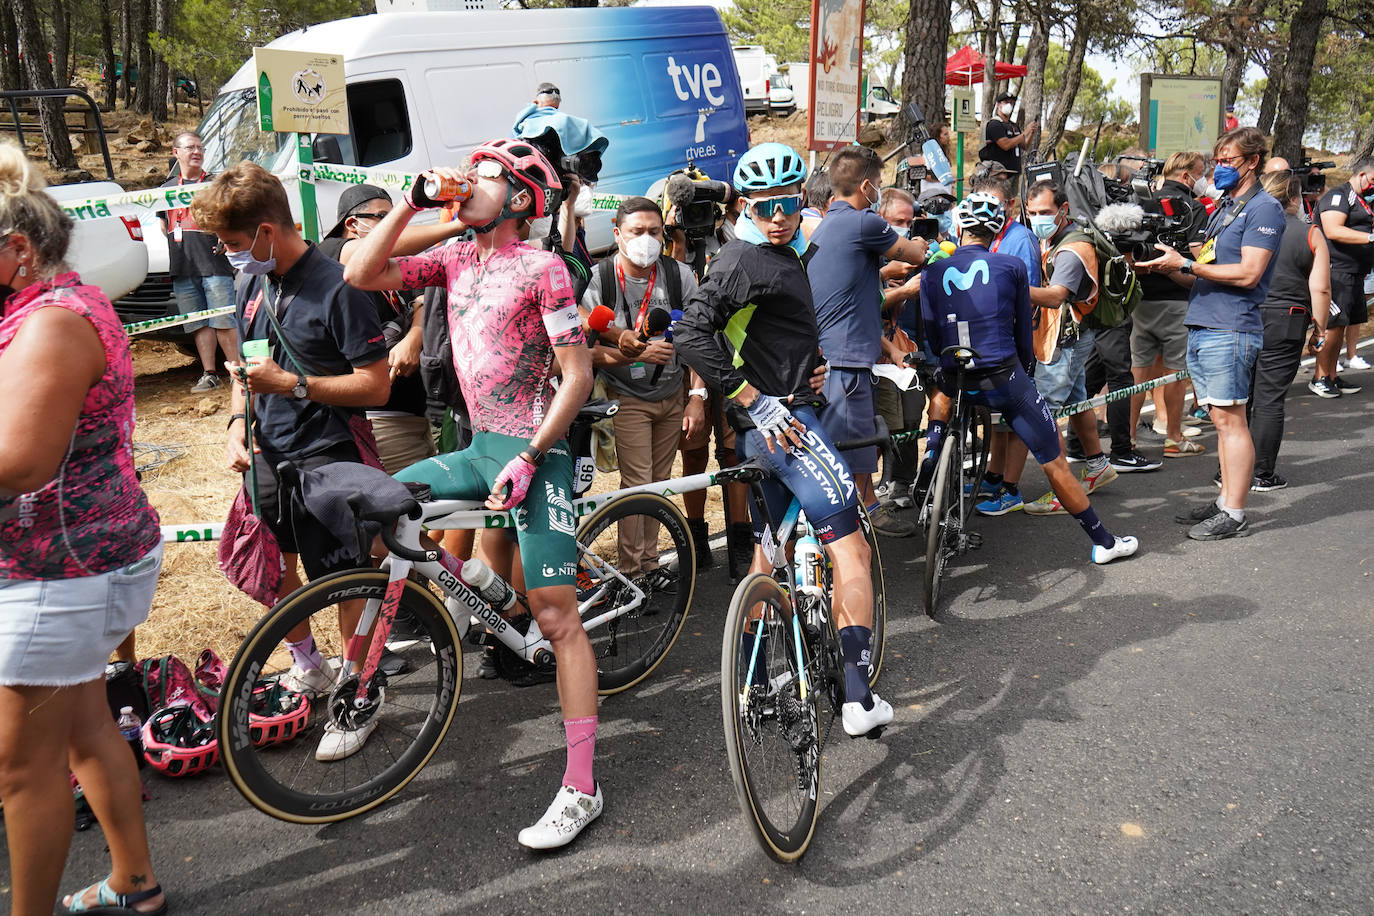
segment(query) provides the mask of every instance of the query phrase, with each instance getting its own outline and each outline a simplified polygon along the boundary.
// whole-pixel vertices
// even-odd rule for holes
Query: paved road
[[[1371,912],[1374,889],[1373,667],[1374,477],[1374,389],[1337,401],[1318,400],[1295,384],[1281,468],[1294,486],[1252,498],[1253,537],[1214,545],[1189,542],[1172,519],[1176,507],[1213,496],[1211,459],[1176,460],[1159,473],[1125,476],[1094,498],[1109,527],[1141,537],[1139,557],[1107,568],[1090,566],[1082,534],[1068,518],[982,520],[986,545],[952,569],[953,622],[936,626],[915,612],[921,569],[912,542],[884,542],[890,611],[888,657],[880,687],[899,717],[881,742],[838,740],[826,754],[826,796],[817,839],[803,863],[790,869],[768,861],[743,826],[725,766],[718,697],[719,631],[730,592],[722,570],[702,577],[684,638],[644,690],[604,702],[598,751],[607,813],[569,852],[535,857],[516,846],[514,832],[542,812],[562,768],[561,729],[551,688],[519,690],[474,679],[471,652],[458,720],[435,762],[393,804],[346,823],[315,829],[276,822],[247,807],[221,773],[186,782],[157,780],[147,810],[161,879],[178,913],[737,912]],[[75,839],[64,887],[82,885],[107,869],[102,837],[94,830]],[[1031,497],[1043,482],[1037,472],[1026,479]]]

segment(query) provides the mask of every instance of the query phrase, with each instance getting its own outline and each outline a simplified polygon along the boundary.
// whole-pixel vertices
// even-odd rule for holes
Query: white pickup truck
[[[126,295],[143,283],[148,271],[148,251],[143,242],[143,228],[137,217],[112,217],[76,221],[68,249],[66,260],[68,266],[79,274],[85,283],[99,287],[112,302]],[[111,180],[64,185],[49,186],[46,191],[60,203],[124,193],[124,189]]]

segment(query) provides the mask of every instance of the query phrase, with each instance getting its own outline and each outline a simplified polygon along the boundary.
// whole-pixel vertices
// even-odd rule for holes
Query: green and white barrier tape
[[[178,543],[216,541],[222,536],[223,523],[211,523],[209,524],[181,525],[161,525],[161,532],[163,543]]]
[[[1177,381],[1191,377],[1187,370],[1180,370],[1153,380],[1106,393],[1077,403],[1066,405],[1053,413],[1055,419],[1071,416],[1116,401]]]
[[[151,319],[123,325],[126,334],[131,337],[135,335],[225,315],[234,314],[235,308],[231,306],[220,308],[203,310],[191,313],[174,315],[156,319]]]

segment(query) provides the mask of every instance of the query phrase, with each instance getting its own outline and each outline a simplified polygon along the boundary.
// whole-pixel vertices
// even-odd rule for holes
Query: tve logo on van
[[[703,109],[720,109],[736,107],[741,104],[738,82],[733,76],[733,70],[727,66],[719,53],[709,49],[693,50],[675,50],[669,54],[647,54],[644,60],[645,69],[650,76],[649,85],[654,109],[660,118],[695,116]],[[654,78],[654,74],[661,74],[661,78]]]

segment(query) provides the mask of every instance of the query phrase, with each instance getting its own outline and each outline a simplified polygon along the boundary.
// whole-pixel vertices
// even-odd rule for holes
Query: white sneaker
[[[378,698],[372,714],[365,723],[356,728],[341,727],[331,720],[326,725],[315,755],[316,761],[325,762],[338,761],[351,756],[361,750],[371,733],[375,730],[385,696],[384,688],[379,688]]]
[[[1137,552],[1139,544],[1137,538],[1129,536],[1117,536],[1111,548],[1104,548],[1098,545],[1093,545],[1091,557],[1093,562],[1099,565],[1104,565],[1118,558],[1131,556]]]
[[[1201,435],[1201,430],[1193,425],[1182,424],[1182,433],[1185,438],[1192,438]],[[1168,436],[1167,426],[1164,422],[1156,421],[1152,426],[1153,431],[1158,435],[1163,436]]]
[[[845,702],[842,707],[842,721],[845,732],[852,737],[860,737],[868,734],[875,729],[893,722],[893,710],[889,703],[872,693],[873,707],[866,711],[860,702]]]
[[[1342,361],[1343,368],[1355,370],[1365,370],[1371,368],[1371,364],[1362,356],[1358,354],[1348,360]]]
[[[279,679],[281,685],[289,690],[303,694],[311,700],[328,695],[334,687],[335,669],[329,660],[325,659],[321,668],[302,668],[298,663],[293,665],[290,670]]]
[[[602,793],[598,783],[595,795],[587,795],[570,786],[563,786],[538,822],[519,831],[518,842],[527,848],[543,850],[557,848],[571,843],[585,827],[599,816],[603,808]]]

